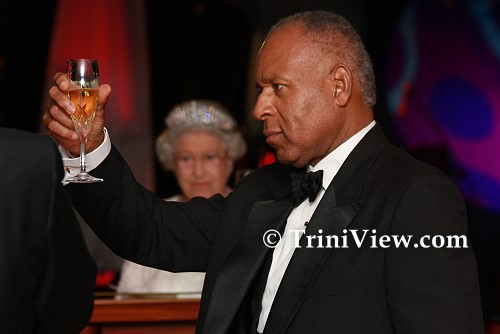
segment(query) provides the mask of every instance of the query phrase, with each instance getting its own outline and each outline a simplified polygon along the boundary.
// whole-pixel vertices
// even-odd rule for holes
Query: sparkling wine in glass
[[[102,182],[103,178],[97,178],[90,175],[86,172],[86,142],[94,119],[97,106],[99,87],[99,78],[98,61],[94,59],[70,59],[66,61],[66,72],[71,81],[71,86],[67,93],[68,96],[74,104],[76,108],[75,114],[71,115],[75,130],[79,136],[80,146],[80,171],[77,175],[65,178],[64,181],[72,183],[89,183]]]

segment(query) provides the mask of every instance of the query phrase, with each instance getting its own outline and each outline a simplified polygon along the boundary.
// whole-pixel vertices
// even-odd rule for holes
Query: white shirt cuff
[[[111,149],[111,142],[106,128],[104,128],[104,139],[100,146],[90,153],[86,154],[86,171],[89,172],[97,167],[106,158],[109,153]],[[61,146],[59,146],[59,151],[62,157],[65,173],[65,178],[77,175],[80,171],[80,157],[74,157],[65,149]]]

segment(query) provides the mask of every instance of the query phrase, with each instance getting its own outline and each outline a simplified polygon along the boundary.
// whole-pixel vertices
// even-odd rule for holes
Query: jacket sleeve
[[[103,178],[104,182],[89,185],[71,184],[66,186],[71,195],[74,205],[84,220],[103,241],[118,255],[128,260],[144,265],[173,272],[186,271],[206,271],[213,239],[221,218],[226,200],[218,194],[208,199],[198,197],[187,203],[168,202],[149,191],[136,181],[128,166],[116,148],[112,147],[111,151],[104,161],[92,171],[93,175]]]

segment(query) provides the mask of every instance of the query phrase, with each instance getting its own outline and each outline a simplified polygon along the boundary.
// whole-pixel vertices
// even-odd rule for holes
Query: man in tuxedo
[[[104,107],[111,91],[109,84],[100,86],[100,105],[89,142],[94,168],[92,173],[105,179],[101,184],[67,186],[81,214],[99,236],[121,256],[142,264],[171,271],[206,271],[206,276],[196,333],[481,333],[483,325],[475,258],[466,240],[467,220],[463,201],[455,186],[443,174],[388,143],[372,112],[376,97],[374,75],[370,59],[359,36],[349,22],[334,13],[315,11],[301,13],[285,18],[271,28],[258,54],[255,77],[259,95],[252,114],[262,122],[267,142],[275,149],[280,162],[257,170],[241,180],[228,198],[216,195],[208,199],[196,198],[187,203],[167,203],[138,184],[104,129]],[[49,93],[53,100],[44,117],[46,127],[62,146],[75,155],[78,150],[68,113],[75,112],[62,91],[70,86],[67,77],[59,72]],[[449,236],[463,237],[461,247],[446,248],[417,242],[433,238],[440,240]],[[406,248],[391,241],[397,236],[413,237]]]
[[[88,252],[69,197],[61,183],[64,174],[60,155],[54,142],[49,136],[30,133],[14,129],[0,128],[0,329],[1,333],[39,334],[44,333],[79,333],[89,320],[93,309],[93,294],[96,271],[96,267]]]

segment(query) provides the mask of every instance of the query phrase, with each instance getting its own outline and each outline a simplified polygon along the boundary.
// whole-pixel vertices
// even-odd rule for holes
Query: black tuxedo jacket
[[[466,235],[467,218],[462,198],[453,184],[441,173],[388,143],[379,126],[375,126],[353,150],[328,188],[313,216],[301,241],[301,248],[296,249],[281,283],[268,318],[264,333],[482,333],[483,324],[475,260],[472,248],[413,247],[420,237],[431,236]],[[217,195],[209,199],[196,198],[188,203],[166,203],[136,183],[130,171],[114,147],[106,160],[91,173],[104,178],[104,182],[88,186],[72,185],[70,191],[79,211],[99,236],[119,255],[139,263],[171,271],[207,271],[196,333],[254,333],[272,250],[263,244],[263,234],[270,229],[282,231],[292,207],[289,167],[279,164],[264,167],[243,178],[228,198]],[[345,243],[330,247],[307,247],[307,237],[336,236]],[[412,236],[410,247],[405,248],[378,242],[379,238],[393,236]],[[359,247],[352,231],[357,231],[359,240],[367,230],[367,236]]]
[[[29,334],[33,333],[60,334],[77,334],[87,324],[92,312],[96,267],[88,252],[72,207],[71,201],[60,181],[63,176],[63,168],[60,155],[55,144],[50,137],[11,129],[0,128],[0,333]]]

